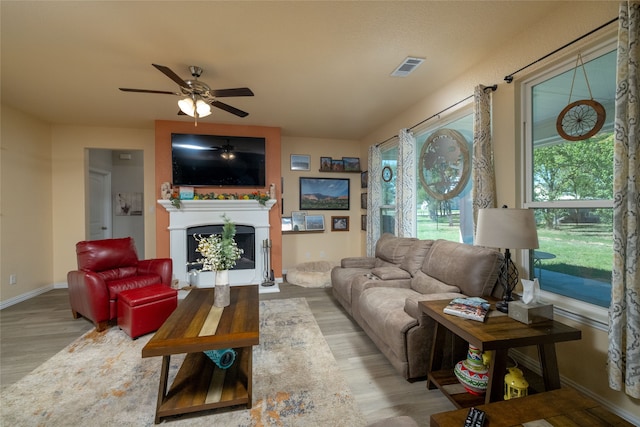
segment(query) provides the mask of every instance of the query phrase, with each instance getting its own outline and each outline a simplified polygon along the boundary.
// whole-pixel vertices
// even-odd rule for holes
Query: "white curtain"
[[[496,207],[496,190],[493,148],[491,132],[491,90],[487,92],[488,88],[482,85],[477,85],[474,91],[474,119],[473,140],[472,173],[473,178],[472,191],[473,218],[474,230],[477,219],[478,210],[482,208],[492,208]]]
[[[396,185],[396,235],[400,237],[415,237],[417,233],[416,225],[416,141],[414,136],[408,129],[401,129],[398,134],[399,138],[399,146]]]
[[[617,61],[617,80],[615,114],[614,153],[614,223],[613,227],[614,255],[612,282],[612,297],[609,312],[609,339],[608,360],[609,384],[612,389],[624,392],[636,399],[640,398],[640,274],[638,270],[640,221],[640,89],[639,85],[640,37],[640,1],[630,1],[620,4]]]
[[[369,147],[368,158],[368,186],[367,193],[366,248],[367,256],[374,256],[375,245],[380,235],[380,216],[381,196],[382,192],[380,179],[382,166],[381,153],[380,147],[373,145]]]

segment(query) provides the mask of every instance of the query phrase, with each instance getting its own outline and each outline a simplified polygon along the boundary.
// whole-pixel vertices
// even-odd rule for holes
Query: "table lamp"
[[[505,291],[503,301],[497,303],[496,307],[499,311],[508,313],[508,301],[513,301],[512,294],[519,280],[517,268],[511,259],[510,249],[535,249],[539,247],[534,211],[529,209],[511,209],[505,206],[501,208],[486,208],[478,210],[476,233],[474,245],[505,249],[505,263],[501,275],[501,281]]]

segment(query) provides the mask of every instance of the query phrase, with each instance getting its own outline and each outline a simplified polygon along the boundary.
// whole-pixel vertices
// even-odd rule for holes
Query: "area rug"
[[[0,401],[1,426],[153,426],[154,422],[161,358],[141,358],[141,350],[151,337],[152,333],[133,341],[122,331],[115,327],[101,333],[90,331],[2,393]],[[245,407],[207,411],[199,414],[168,418],[163,424],[181,426],[360,426],[366,423],[304,298],[260,301],[260,345],[253,348],[253,406],[250,410]],[[172,356],[170,372],[174,375],[181,361]]]

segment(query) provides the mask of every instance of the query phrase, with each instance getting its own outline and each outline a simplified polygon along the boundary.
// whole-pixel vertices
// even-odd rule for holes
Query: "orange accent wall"
[[[172,121],[155,121],[155,179],[157,199],[160,199],[160,187],[162,183],[172,181],[171,133],[200,134],[257,137],[264,137],[266,141],[266,188],[224,188],[198,187],[195,192],[206,193],[249,193],[256,190],[268,192],[270,183],[276,184],[276,203],[269,212],[270,230],[270,238],[272,242],[272,252],[271,267],[274,271],[275,277],[282,277],[281,194],[281,128],[256,126],[213,124],[200,122],[196,128],[193,123]],[[169,213],[158,204],[156,211],[156,240],[158,257],[170,257]]]

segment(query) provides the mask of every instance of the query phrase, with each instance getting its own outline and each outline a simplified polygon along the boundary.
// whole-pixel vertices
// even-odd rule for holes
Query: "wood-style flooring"
[[[410,415],[420,426],[429,426],[429,414],[456,409],[438,390],[427,390],[425,381],[410,383],[399,376],[387,360],[362,330],[346,313],[333,297],[330,289],[312,289],[281,283],[279,293],[261,294],[260,299],[306,298],[313,314],[357,402],[369,423],[396,415]],[[55,289],[0,311],[0,383],[2,390],[17,381],[93,327],[91,323],[84,319],[73,320],[70,309],[66,289]]]

